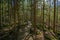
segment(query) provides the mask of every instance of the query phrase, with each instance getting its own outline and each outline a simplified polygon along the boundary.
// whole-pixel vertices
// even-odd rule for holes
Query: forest
[[[60,40],[60,0],[0,0],[0,40]]]

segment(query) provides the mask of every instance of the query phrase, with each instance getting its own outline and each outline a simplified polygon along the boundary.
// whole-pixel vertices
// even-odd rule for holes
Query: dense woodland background
[[[54,2],[50,2],[53,0],[48,0],[49,1],[43,0],[0,0],[0,40],[60,40],[60,5],[58,5],[59,0],[58,2],[58,0],[54,0],[52,1]]]

